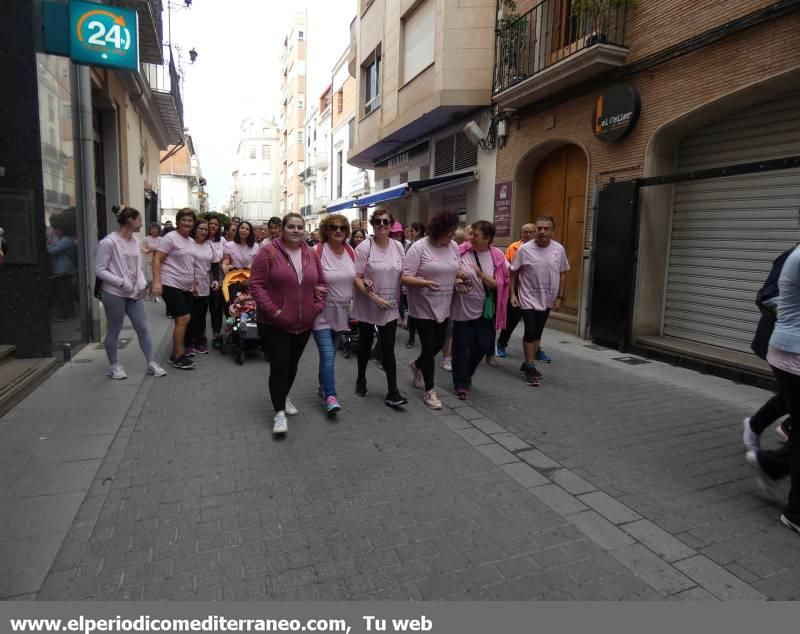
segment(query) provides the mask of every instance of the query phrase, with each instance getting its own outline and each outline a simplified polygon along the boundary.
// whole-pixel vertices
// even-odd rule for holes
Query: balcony
[[[304,217],[315,215],[315,213],[313,210],[313,205],[306,205],[301,208],[301,215]]]
[[[311,183],[315,183],[317,179],[316,167],[308,167],[303,171],[299,173],[299,177],[301,182],[309,184]]]
[[[316,169],[320,171],[324,171],[328,168],[329,164],[329,156],[327,152],[317,152],[314,159],[314,165]]]
[[[180,79],[174,61],[171,48],[166,47],[168,65],[142,64],[142,70],[152,91],[153,98],[156,104],[160,118],[166,130],[168,144],[177,144],[183,141],[184,124],[183,113],[183,106],[180,89]]]
[[[162,21],[163,5],[162,0],[112,0],[107,4],[136,10],[138,14],[139,38],[139,54],[141,63],[158,64],[164,64],[162,44],[163,26]]]
[[[330,198],[326,196],[322,196],[315,198],[313,205],[314,213],[323,213],[326,211],[327,207],[330,202]]]
[[[493,91],[495,101],[503,107],[514,108],[529,104],[620,66],[624,65],[628,50],[625,46],[627,6],[615,6],[606,0],[543,0],[526,13],[501,20],[496,33],[495,79]]]

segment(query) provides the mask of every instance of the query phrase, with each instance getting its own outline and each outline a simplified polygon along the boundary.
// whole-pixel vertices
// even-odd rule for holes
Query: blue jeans
[[[341,336],[341,332],[336,332],[331,329],[326,329],[322,330],[313,330],[313,336],[319,351],[320,360],[319,365],[319,375],[318,379],[323,391],[323,398],[327,399],[330,396],[336,396],[334,364],[335,364],[335,358]]]

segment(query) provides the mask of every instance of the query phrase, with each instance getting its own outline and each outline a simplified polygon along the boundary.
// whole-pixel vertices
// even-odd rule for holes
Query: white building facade
[[[303,183],[306,204],[302,208],[301,212],[305,220],[307,230],[312,231],[318,227],[321,214],[324,214],[330,201],[330,177],[329,160],[331,145],[331,89],[329,85],[320,97],[319,104],[310,113],[306,121],[305,134],[306,138],[305,157],[305,168],[301,178]]]
[[[242,120],[240,138],[236,158],[236,168],[233,172],[234,188],[230,213],[242,219],[253,222],[266,220],[280,213],[280,184],[279,177],[280,143],[278,129],[274,121],[263,117],[252,116]]]

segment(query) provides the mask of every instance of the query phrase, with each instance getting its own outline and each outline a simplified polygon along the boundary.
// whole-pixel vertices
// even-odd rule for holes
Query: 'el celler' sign
[[[637,123],[641,108],[641,102],[640,97],[636,89],[626,84],[614,84],[608,88],[598,97],[593,114],[593,129],[595,137],[602,142],[612,143],[620,140],[630,133]]]

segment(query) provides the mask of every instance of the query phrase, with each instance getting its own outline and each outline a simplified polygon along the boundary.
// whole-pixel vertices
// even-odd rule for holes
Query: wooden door
[[[585,230],[585,222],[587,159],[583,151],[578,146],[570,145],[555,150],[539,163],[533,177],[531,217],[532,223],[540,215],[551,215],[557,223],[552,238],[564,246],[570,264],[561,312],[577,316],[580,301],[581,281],[581,271]]]

